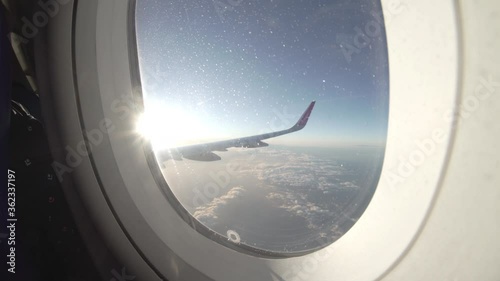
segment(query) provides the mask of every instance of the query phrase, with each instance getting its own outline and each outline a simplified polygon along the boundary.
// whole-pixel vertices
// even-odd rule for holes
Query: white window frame
[[[68,152],[61,149],[68,147],[77,149],[84,138],[84,131],[101,130],[103,138],[93,149],[90,157],[83,157],[79,163],[63,176],[63,183],[70,202],[76,202],[75,196],[81,198],[82,206],[71,205],[75,212],[86,210],[98,234],[119,259],[141,280],[241,280],[374,280],[387,275],[409,251],[421,233],[437,199],[449,160],[455,131],[453,113],[459,103],[459,84],[462,77],[459,20],[460,8],[451,1],[382,1],[385,16],[390,68],[390,101],[389,124],[385,161],[379,185],[366,211],[348,233],[331,245],[308,255],[288,258],[267,258],[250,255],[222,246],[194,229],[181,217],[172,200],[168,201],[158,185],[163,180],[159,171],[150,165],[154,160],[150,149],[137,144],[137,138],[133,133],[140,107],[123,118],[115,103],[136,98],[140,106],[141,93],[133,24],[135,0],[86,0],[82,1],[65,1],[58,16],[51,21],[44,31],[46,41],[37,43],[45,49],[37,51],[40,86],[46,124],[53,152],[59,162],[66,164]],[[435,146],[431,152],[424,147],[430,142]]]

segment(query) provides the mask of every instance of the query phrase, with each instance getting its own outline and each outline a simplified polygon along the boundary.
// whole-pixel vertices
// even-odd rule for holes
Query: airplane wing
[[[214,161],[221,160],[221,157],[213,152],[218,152],[227,151],[228,148],[236,147],[251,148],[265,147],[269,145],[261,140],[263,140],[299,131],[305,127],[316,102],[313,100],[295,125],[288,129],[257,135],[221,141],[199,144],[173,148],[168,149],[158,152],[159,160],[164,161],[169,159],[182,160],[182,158],[199,161]]]

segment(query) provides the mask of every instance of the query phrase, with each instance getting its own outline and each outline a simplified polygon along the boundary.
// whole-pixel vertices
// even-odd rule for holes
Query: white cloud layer
[[[193,215],[195,218],[208,226],[214,225],[219,217],[218,214],[223,206],[225,206],[230,202],[235,199],[243,197],[243,196],[246,191],[243,187],[234,187],[223,195],[219,197],[215,198],[209,203],[199,207],[197,207]]]
[[[291,214],[304,218],[307,223],[306,227],[311,231],[316,232],[321,237],[331,237],[335,240],[344,233],[338,229],[338,224],[352,219],[344,212],[346,206],[334,199],[339,192],[354,194],[361,188],[355,183],[356,173],[335,160],[322,159],[311,155],[286,150],[268,149],[262,149],[259,153],[259,157],[248,163],[243,162],[239,164],[238,173],[253,176],[258,179],[261,184],[261,191],[267,193],[264,198],[270,201],[274,206],[285,210]],[[244,197],[247,190],[241,186],[231,188],[228,192],[206,204],[198,207],[193,214],[195,218],[209,226],[216,224],[224,207],[232,201]]]

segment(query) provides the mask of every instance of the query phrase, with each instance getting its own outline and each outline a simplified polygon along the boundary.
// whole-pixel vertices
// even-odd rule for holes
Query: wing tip
[[[294,129],[296,130],[300,130],[305,127],[311,114],[313,109],[316,102],[314,99],[309,105],[296,124],[295,123]]]

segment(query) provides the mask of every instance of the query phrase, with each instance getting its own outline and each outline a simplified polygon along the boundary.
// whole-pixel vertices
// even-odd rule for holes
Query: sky
[[[375,19],[370,12],[381,10],[379,1],[335,1],[327,0],[311,1],[269,0],[265,1],[231,0],[199,0],[183,1],[139,0],[137,10],[137,33],[143,90],[146,98],[146,112],[150,112],[147,123],[155,123],[155,135],[159,126],[170,132],[156,137],[158,146],[172,146],[247,136],[292,127],[312,100],[318,101],[307,126],[303,131],[271,140],[271,144],[326,147],[349,144],[367,144],[384,145],[386,136],[389,97],[387,53],[384,30],[374,37],[364,36],[368,44],[356,45],[355,36]],[[358,46],[357,51],[346,57],[347,46]]]
[[[319,240],[333,242],[349,230],[365,210],[377,186],[383,162],[389,101],[388,61],[383,23],[379,27],[381,32],[375,35],[364,27],[377,22],[371,12],[380,12],[379,1],[283,0],[249,1],[245,0],[197,0],[185,1],[139,0],[137,10],[137,34],[142,83],[145,100],[145,113],[137,128],[151,140],[154,148],[158,149],[252,135],[285,129],[294,125],[312,100],[317,102],[306,127],[301,131],[267,140],[269,147],[253,149],[232,148],[225,152],[216,152],[223,160],[211,162],[170,159],[160,164],[169,187],[185,209],[201,223],[224,236],[237,235],[239,242],[258,248],[279,252],[299,252],[324,246]],[[346,56],[347,46],[356,46],[355,52]],[[359,44],[359,36],[364,36],[364,44]]]

